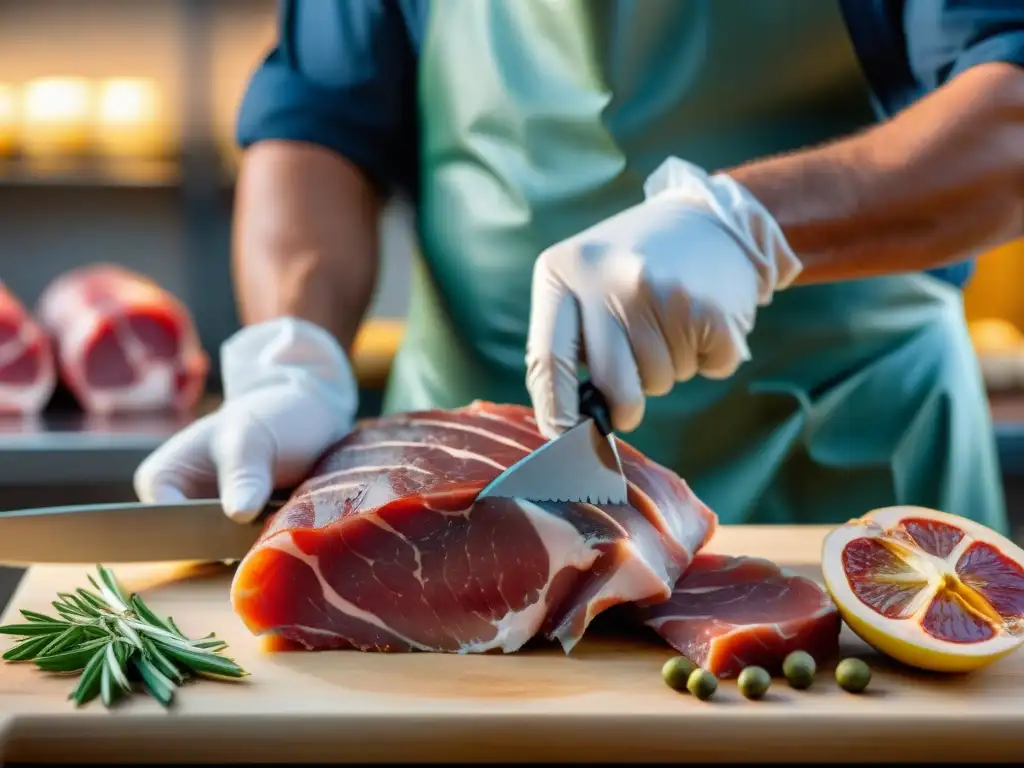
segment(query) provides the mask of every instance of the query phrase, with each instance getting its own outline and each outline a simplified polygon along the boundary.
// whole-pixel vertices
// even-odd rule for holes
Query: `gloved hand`
[[[648,178],[644,188],[646,200],[543,252],[533,271],[532,306],[527,345],[527,384],[541,432],[551,438],[578,422],[577,362],[585,362],[592,381],[606,396],[615,430],[629,432],[642,422],[646,395],[664,395],[677,383],[701,374],[711,379],[729,377],[750,355],[745,339],[753,328],[757,307],[770,303],[773,293],[790,285],[803,268],[774,219],[752,194],[726,174],[709,175],[691,163],[671,157]]]
[[[171,502],[189,498],[217,497],[218,493],[227,515],[238,522],[250,522],[259,514],[275,487],[288,487],[301,481],[326,449],[350,431],[357,408],[358,387],[345,352],[330,333],[306,321],[293,318],[280,318],[242,329],[222,345],[221,357],[225,399],[221,407],[173,436],[142,462],[134,475],[134,488],[143,502]]]

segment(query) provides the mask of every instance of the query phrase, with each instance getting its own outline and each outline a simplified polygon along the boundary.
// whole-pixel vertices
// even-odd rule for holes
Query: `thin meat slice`
[[[22,304],[6,286],[0,283],[0,413],[6,415],[33,416],[38,414],[46,407],[56,389],[57,377],[53,349],[48,337],[41,327],[28,313]]]
[[[635,614],[674,648],[700,666],[723,678],[735,676],[746,666],[757,665],[777,675],[787,654],[795,650],[804,650],[820,662],[837,654],[841,623],[837,609],[830,597],[815,581],[782,568],[766,559],[700,553],[675,586],[670,600],[654,605],[635,606]]]
[[[353,648],[370,651],[512,652],[538,634],[558,640],[568,654],[595,616],[618,603],[669,598],[674,583],[715,529],[716,517],[679,478],[619,441],[629,487],[629,505],[534,504],[524,500],[476,499],[479,492],[506,467],[544,443],[528,408],[476,402],[462,409],[408,413],[365,422],[327,453],[310,478],[266,525],[264,533],[237,569],[231,592],[233,606],[254,634],[271,633],[310,649]]]
[[[148,278],[117,265],[97,264],[76,269],[52,281],[39,300],[38,316],[56,343],[60,376],[85,410],[95,414],[167,410],[186,411],[194,406],[204,390],[209,363],[189,312],[179,300]]]

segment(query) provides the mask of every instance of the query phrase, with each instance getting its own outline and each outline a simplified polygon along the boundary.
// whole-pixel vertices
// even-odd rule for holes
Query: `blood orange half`
[[[986,666],[1024,644],[1024,550],[993,530],[965,518],[925,508],[903,506],[875,510],[830,532],[824,542],[822,556],[824,581],[844,620],[860,637],[880,651],[909,665],[934,671],[963,672]]]

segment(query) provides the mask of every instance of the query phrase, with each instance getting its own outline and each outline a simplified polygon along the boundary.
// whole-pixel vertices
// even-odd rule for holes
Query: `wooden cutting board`
[[[95,704],[78,712],[65,700],[75,680],[47,677],[27,665],[0,666],[0,762],[65,760],[119,762],[144,760],[211,761],[668,761],[989,760],[1024,756],[1024,650],[972,676],[928,676],[887,664],[844,629],[843,653],[861,655],[875,672],[869,691],[856,696],[837,689],[830,669],[822,671],[811,691],[794,691],[777,679],[766,700],[744,701],[732,682],[723,682],[714,700],[705,703],[668,689],[660,680],[660,666],[673,653],[654,636],[616,637],[603,633],[589,635],[568,658],[555,648],[492,656],[288,652],[267,654],[233,614],[228,601],[229,570],[220,566],[121,566],[117,572],[129,589],[141,590],[157,612],[174,617],[185,632],[196,636],[213,630],[231,644],[229,652],[253,675],[244,683],[203,682],[179,691],[176,710],[166,714],[156,703],[141,695],[112,713]],[[826,527],[724,527],[709,548],[721,552],[764,556],[820,577],[818,555]],[[56,593],[84,585],[91,566],[33,567],[22,583],[3,621],[14,621],[18,608],[46,609]]]

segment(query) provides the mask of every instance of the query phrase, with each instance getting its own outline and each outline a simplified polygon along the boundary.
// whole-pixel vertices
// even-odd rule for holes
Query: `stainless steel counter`
[[[35,420],[0,419],[0,489],[16,486],[57,486],[72,487],[128,484],[137,465],[167,438],[196,418],[214,410],[220,402],[219,396],[208,396],[192,416],[155,415],[108,418],[93,417],[69,410],[50,412]],[[361,393],[360,418],[379,414],[381,393],[366,389]]]
[[[217,398],[208,398],[192,416],[178,416],[167,414],[112,418],[102,418],[71,412],[46,413],[37,419],[0,418],[0,486],[48,485],[77,486],[129,482],[134,469],[143,458],[176,431],[186,425],[195,417],[209,412],[217,406]]]

